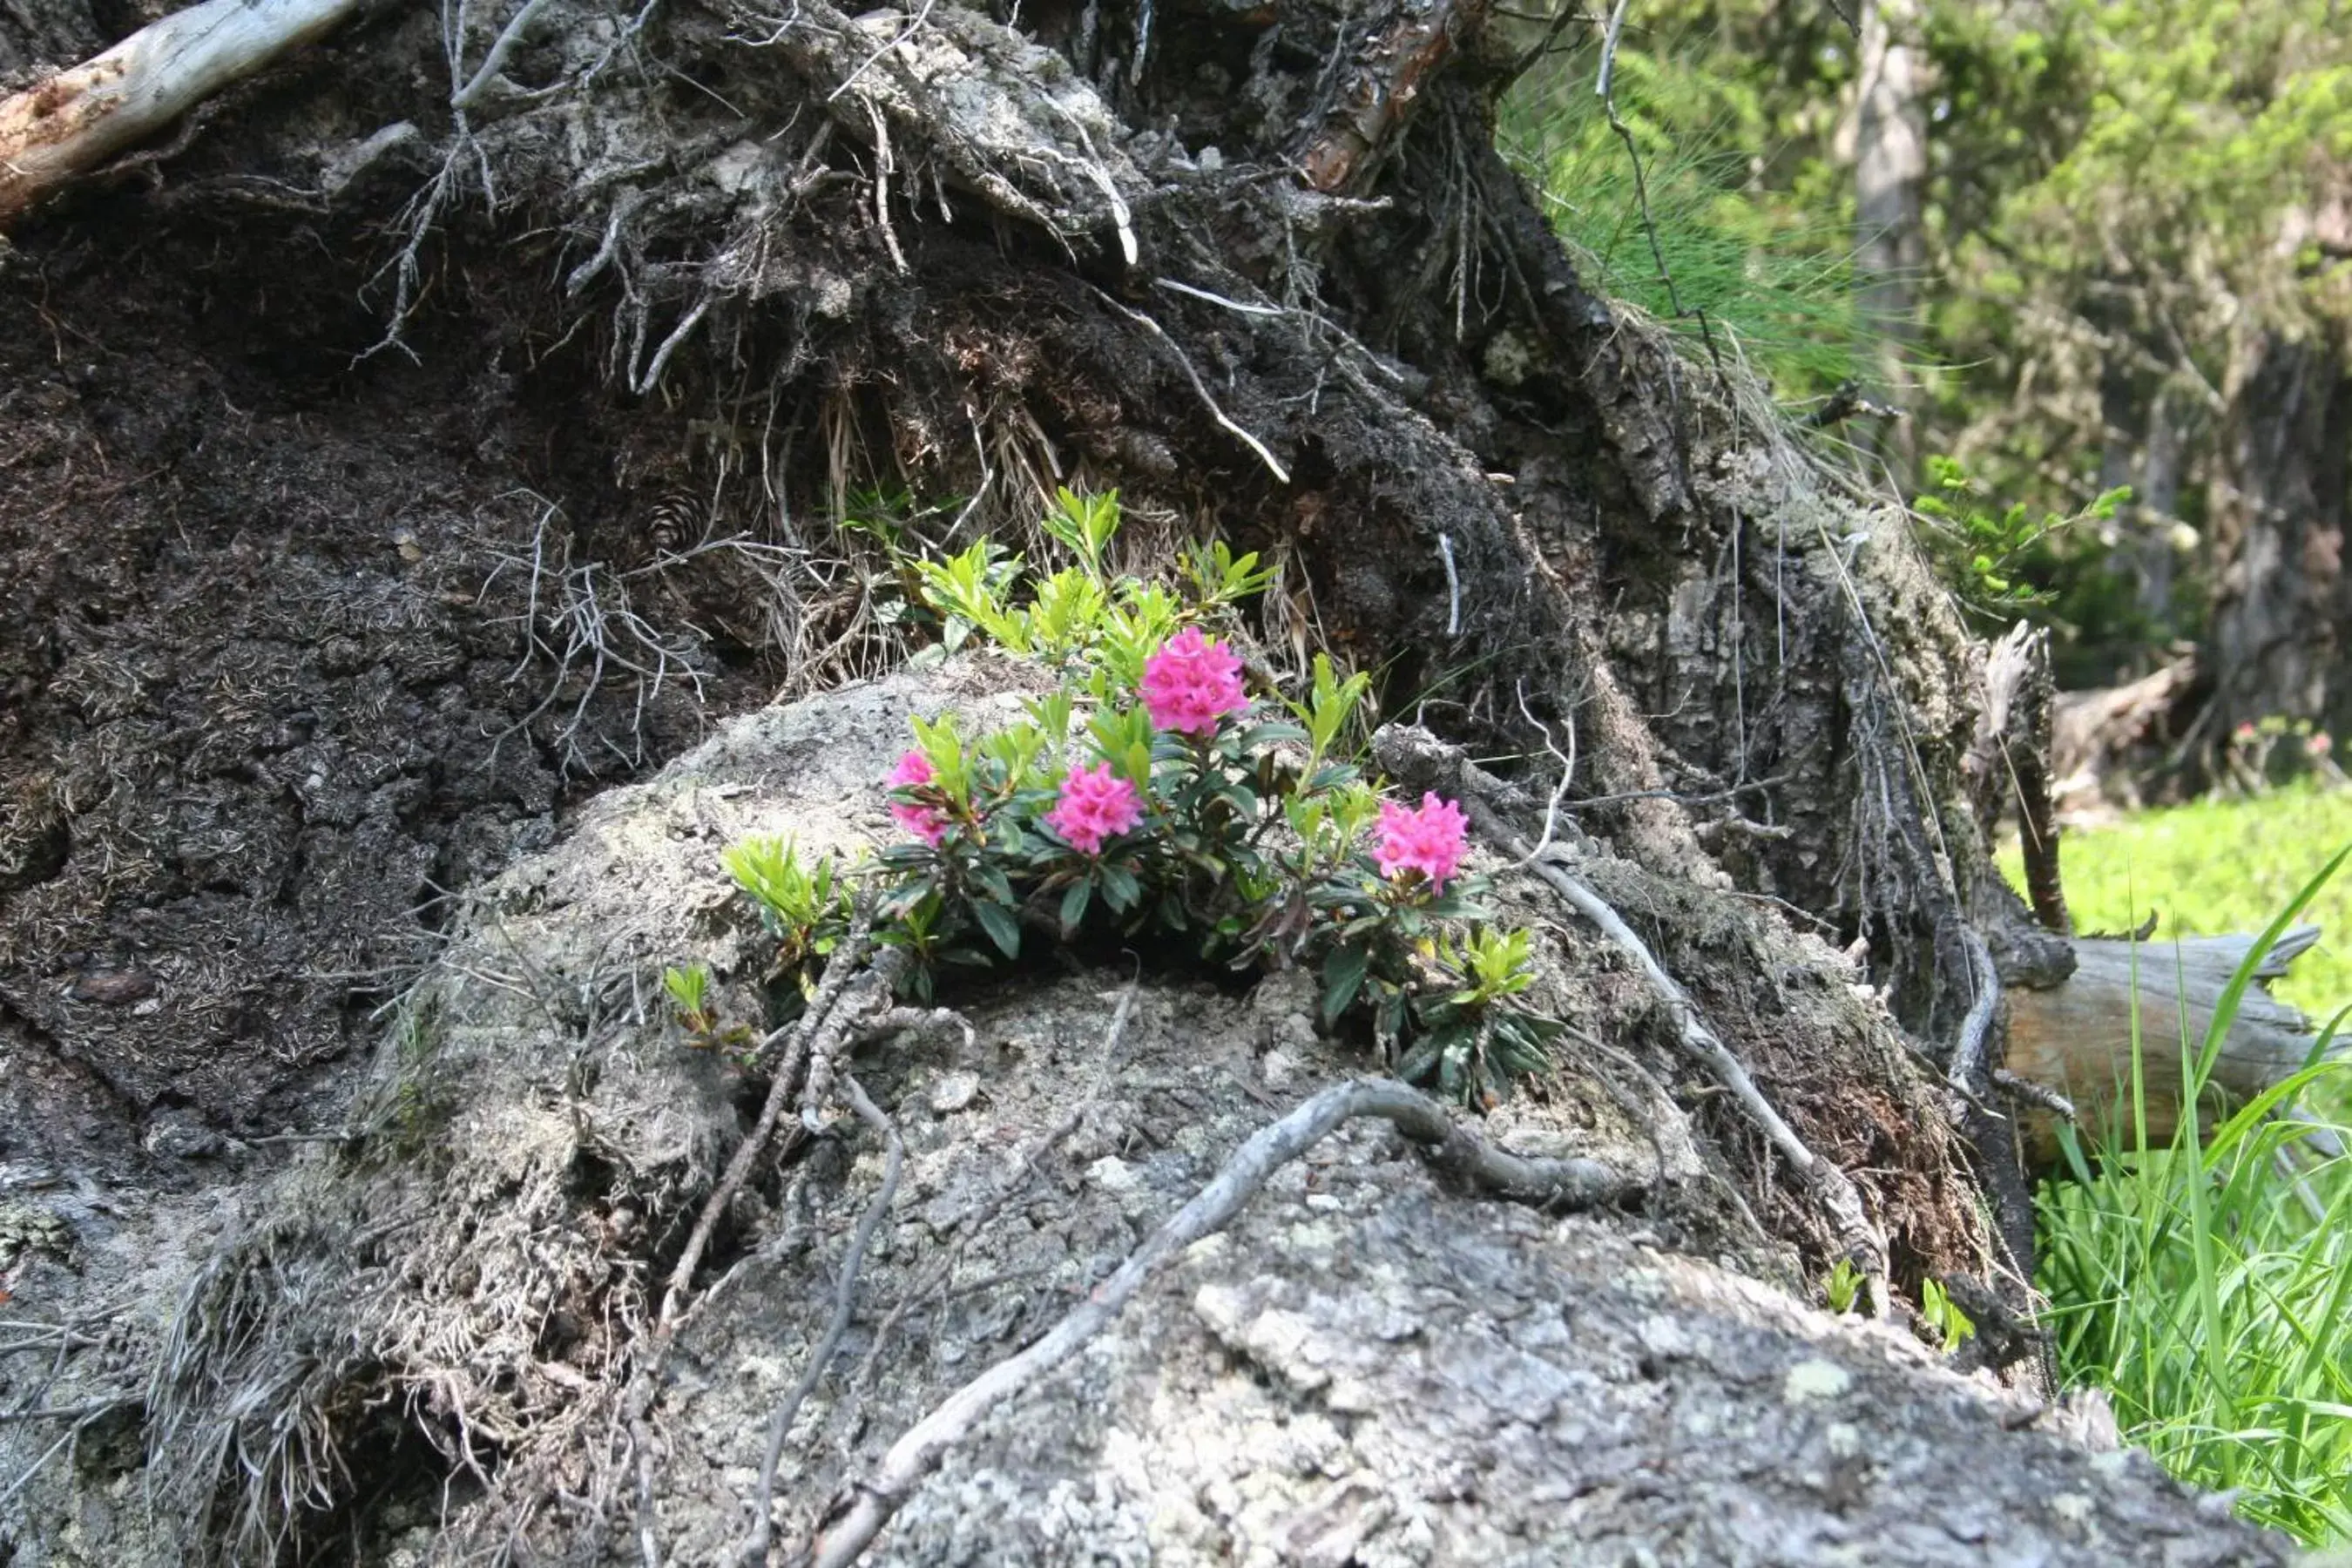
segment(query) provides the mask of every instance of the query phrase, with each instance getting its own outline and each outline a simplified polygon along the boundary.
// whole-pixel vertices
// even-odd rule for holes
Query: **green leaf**
[[[1359,943],[1345,943],[1332,949],[1322,966],[1325,992],[1322,1003],[1323,1019],[1327,1026],[1336,1022],[1356,997],[1367,975],[1370,956],[1370,946]]]
[[[1141,897],[1141,886],[1136,876],[1123,865],[1105,863],[1098,868],[1098,875],[1107,902],[1114,912],[1122,913],[1135,906]]]
[[[1309,738],[1307,731],[1296,723],[1276,721],[1259,723],[1243,731],[1238,738],[1238,746],[1244,751],[1285,742],[1307,742]]]
[[[971,869],[971,879],[989,894],[996,904],[1008,906],[1015,905],[1017,901],[1010,881],[1001,868],[983,861],[972,866]]]
[[[988,936],[1008,960],[1018,957],[1021,937],[1019,923],[1015,912],[1004,904],[988,901],[977,901],[972,906],[973,912]]]
[[[1060,923],[1066,934],[1076,931],[1085,917],[1093,889],[1091,882],[1082,879],[1071,884],[1062,900],[1059,914]]]

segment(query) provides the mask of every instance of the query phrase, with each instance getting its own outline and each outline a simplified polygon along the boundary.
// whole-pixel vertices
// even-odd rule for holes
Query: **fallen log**
[[[359,0],[209,0],[165,17],[82,64],[57,73],[0,103],[0,231],[46,196],[116,154],[159,132],[202,100],[294,47],[322,36],[358,8]]]
[[[2158,942],[2088,938],[2074,941],[2077,967],[2064,982],[2050,989],[2011,989],[2008,1067],[2018,1077],[2064,1094],[2078,1108],[2085,1146],[2095,1147],[2111,1125],[2128,1142],[2136,1116],[2131,1090],[2133,1021],[2137,1011],[2148,1140],[2158,1146],[2169,1141],[2179,1121],[2183,1080],[2182,1041],[2201,1048],[2231,979],[2256,939],[2239,934]],[[2273,997],[2267,990],[2322,934],[2315,925],[2291,929],[2273,946],[2242,995],[2210,1072],[2206,1099],[2216,1108],[2242,1103],[2304,1067],[2316,1043],[2310,1022],[2299,1010]],[[2047,1171],[2059,1162],[2058,1119],[2045,1110],[2027,1109],[2021,1126],[2028,1168]]]

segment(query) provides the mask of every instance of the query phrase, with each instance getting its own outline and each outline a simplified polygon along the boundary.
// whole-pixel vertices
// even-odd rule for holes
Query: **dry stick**
[[[2013,1098],[2032,1104],[2070,1123],[2079,1121],[2079,1112],[2072,1100],[2055,1089],[2022,1078],[2004,1068],[1993,1069],[1990,1079],[1994,1087]]]
[[[220,89],[261,69],[285,52],[321,37],[358,9],[359,0],[209,0],[163,17],[85,63],[54,74],[23,92],[0,100],[0,229],[41,198],[124,150],[148,138]]]
[[[844,1075],[840,1080],[844,1095],[858,1117],[886,1139],[886,1161],[881,1184],[855,1231],[839,1269],[834,1313],[824,1335],[813,1352],[795,1388],[772,1416],[755,1504],[753,1531],[741,1556],[744,1563],[755,1565],[766,1563],[772,1532],[771,1512],[775,1477],[786,1436],[802,1404],[825,1372],[847,1330],[856,1302],[860,1275],[873,1235],[894,1201],[903,1166],[904,1144],[893,1121],[875,1106],[854,1077]]]
[[[1258,438],[1229,417],[1209,391],[1183,349],[1151,316],[1126,306],[1098,288],[1093,291],[1108,304],[1144,328],[1171,353],[1182,373],[1216,423],[1256,455],[1279,483],[1287,486],[1291,481],[1287,469]]]
[[[869,1479],[860,1481],[843,1518],[810,1545],[814,1568],[845,1568],[859,1556],[913,1489],[992,1407],[1073,1354],[1111,1321],[1139,1289],[1164,1270],[1187,1247],[1227,1225],[1274,1173],[1351,1118],[1374,1115],[1391,1121],[1405,1137],[1431,1148],[1433,1163],[1515,1199],[1591,1207],[1633,1191],[1636,1184],[1596,1161],[1526,1159],[1501,1152],[1457,1123],[1440,1102],[1391,1079],[1363,1079],[1326,1089],[1246,1141],[1214,1178],[1127,1258],[1118,1270],[1043,1337],[969,1383],[936,1407],[889,1448]]]
[[[957,1226],[957,1240],[926,1275],[908,1289],[878,1326],[864,1360],[849,1380],[850,1390],[861,1387],[910,1308],[948,1284],[973,1237],[982,1234],[1006,1205],[1027,1187],[1044,1158],[1074,1132],[1098,1099],[1119,1058],[1118,1047],[1139,988],[1139,974],[1124,989],[1098,1051],[1097,1068],[1087,1088],[1059,1121],[1033,1142],[1015,1163],[1015,1172],[977,1210]]]

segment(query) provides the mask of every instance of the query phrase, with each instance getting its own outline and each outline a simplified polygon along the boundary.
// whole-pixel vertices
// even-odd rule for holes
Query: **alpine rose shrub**
[[[944,812],[934,806],[893,802],[888,808],[891,816],[906,831],[935,848],[942,842],[950,822]],[[919,749],[910,749],[903,755],[887,781],[891,789],[923,785],[931,783],[935,773],[928,757]]]
[[[1457,873],[1467,848],[1467,823],[1460,805],[1425,792],[1421,807],[1412,810],[1393,802],[1381,803],[1374,859],[1383,876],[1392,878],[1404,869],[1419,870],[1429,881],[1433,893],[1439,892]]]
[[[1152,723],[1160,729],[1199,736],[1211,735],[1223,716],[1242,710],[1248,703],[1241,679],[1242,660],[1224,644],[1206,639],[1197,627],[1187,627],[1166,641],[1146,662],[1139,692]]]
[[[955,969],[1021,962],[1029,933],[1052,933],[1100,953],[1102,938],[1232,971],[1293,967],[1321,975],[1318,1012],[1327,1026],[1352,1015],[1366,1021],[1402,1070],[1472,1107],[1491,1107],[1546,1064],[1565,1026],[1522,999],[1536,983],[1528,932],[1497,928],[1477,902],[1485,883],[1465,873],[1468,823],[1462,805],[1428,792],[1416,805],[1386,801],[1356,759],[1371,679],[1317,656],[1307,690],[1252,700],[1238,647],[1182,619],[1213,625],[1274,578],[1219,544],[1186,563],[1197,597],[1102,570],[1116,502],[1064,495],[1045,527],[1080,563],[1032,584],[1027,605],[1016,603],[1021,568],[984,539],[951,561],[915,563],[951,645],[975,627],[1014,652],[1043,658],[1059,680],[1023,704],[1026,718],[972,735],[957,714],[911,720],[917,744],[898,757],[885,784],[891,819],[908,835],[842,872],[871,890],[835,889],[830,859],[816,876],[800,871],[787,848],[746,850],[729,863],[780,942],[777,971],[807,987],[861,914],[874,942],[906,955],[899,984],[918,1002]],[[682,975],[672,994],[698,1037],[713,1034],[706,1004]]]
[[[1084,854],[1097,854],[1106,840],[1134,829],[1142,820],[1142,809],[1136,787],[1129,780],[1114,774],[1108,763],[1100,763],[1093,768],[1073,767],[1065,779],[1057,803],[1047,814],[1045,820],[1065,841]]]

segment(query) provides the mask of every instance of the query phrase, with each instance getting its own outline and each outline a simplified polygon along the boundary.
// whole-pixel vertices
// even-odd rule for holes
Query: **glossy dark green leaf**
[[[981,900],[972,906],[974,914],[991,940],[1008,959],[1018,957],[1021,936],[1019,924],[1014,910],[1003,904]]]
[[[1368,972],[1370,954],[1368,947],[1355,943],[1345,943],[1333,948],[1323,964],[1324,996],[1322,1002],[1322,1016],[1327,1026],[1335,1022],[1355,1000]]]

